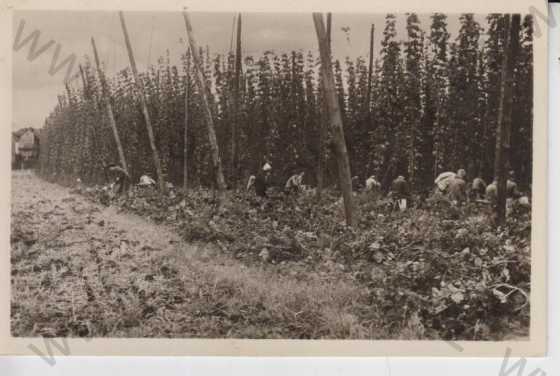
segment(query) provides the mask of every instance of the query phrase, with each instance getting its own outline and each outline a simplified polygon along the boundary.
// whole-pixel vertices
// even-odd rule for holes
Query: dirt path
[[[302,276],[295,278],[263,265],[248,267],[222,255],[216,247],[185,244],[176,233],[161,225],[156,225],[136,216],[117,212],[116,208],[97,205],[63,187],[46,182],[29,173],[15,172],[12,177],[12,334],[19,336],[201,337],[298,338],[362,338],[383,335],[357,319],[357,312],[365,308],[359,303],[367,295],[366,291],[350,283],[322,279],[318,276]]]

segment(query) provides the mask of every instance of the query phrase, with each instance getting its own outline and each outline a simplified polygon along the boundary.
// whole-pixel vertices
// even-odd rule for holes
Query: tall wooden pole
[[[92,36],[91,40],[94,56],[95,61],[98,74],[101,85],[102,96],[106,109],[109,121],[109,124],[112,130],[119,156],[121,166],[128,174],[128,169],[124,153],[118,132],[110,100],[109,99],[109,94],[108,89],[103,72],[101,68],[94,38]]]
[[[239,110],[240,102],[240,82],[242,71],[242,48],[241,44],[242,22],[241,13],[239,13],[237,17],[236,44],[235,67],[234,90],[233,96],[234,114],[234,118],[232,124],[231,156],[231,176],[233,185],[236,186],[238,175],[237,177],[238,169],[238,131],[240,119],[240,108]]]
[[[498,225],[504,224],[506,219],[507,185],[507,158],[506,151],[509,147],[509,136],[511,132],[512,90],[513,82],[513,57],[512,40],[519,37],[513,34],[513,29],[510,14],[505,14],[502,19],[503,25],[502,27],[504,39],[504,51],[502,59],[502,65],[498,119],[498,126],[496,136],[495,177],[497,180],[497,189],[496,220]]]
[[[185,112],[184,119],[184,151],[183,158],[183,187],[185,192],[187,191],[188,183],[188,134],[189,112],[189,95],[190,73],[190,55],[187,49],[186,62],[185,90],[184,107]]]
[[[69,106],[72,107],[73,102],[72,99],[72,95],[71,90],[69,86],[68,82],[65,82],[65,88],[67,93],[68,101]]]
[[[318,159],[317,182],[317,196],[320,200],[324,184],[324,155],[325,129],[327,127],[328,117],[321,110],[321,116],[319,128],[319,152]],[[332,19],[332,15],[329,11],[327,14],[327,36],[328,42],[329,54],[330,56],[331,44],[331,33]],[[324,88],[323,79],[321,75],[320,80],[320,90],[322,93],[324,101],[325,92]]]
[[[212,114],[208,97],[209,89],[207,88],[200,56],[198,46],[194,37],[193,31],[187,11],[183,11],[183,15],[184,19],[191,52],[196,73],[195,76],[197,85],[202,98],[202,103],[204,115],[206,119],[207,128],[213,164],[216,176],[216,183],[218,188],[221,192],[225,191],[226,187],[222,166],[215,130]]]
[[[322,14],[318,13],[312,13],[318,40],[321,59],[321,69],[325,91],[325,96],[328,112],[330,119],[329,123],[333,134],[333,139],[337,156],[339,183],[343,194],[346,218],[346,222],[348,226],[352,226],[354,222],[352,196],[352,187],[350,166],[344,134],[341,112],[335,90],[335,84],[331,61],[331,55],[329,47],[329,39],[325,27]]]
[[[140,97],[145,123],[147,130],[148,136],[158,180],[160,192],[165,192],[165,183],[158,151],[156,146],[146,99],[142,82],[140,81],[131,45],[125,22],[123,12],[119,10],[119,15],[124,37],[136,87]]]
[[[57,95],[58,104],[59,110],[59,112],[63,110],[64,106],[64,101],[63,103],[62,97],[61,95]]]
[[[87,84],[84,72],[81,64],[79,64],[79,69],[82,81],[83,87],[84,97],[87,99],[91,98],[90,97],[89,91],[89,87]]]
[[[83,89],[85,98],[94,101],[95,108],[100,111],[100,105],[97,98],[92,91],[85,73],[81,64],[80,63],[79,68],[82,79]]]
[[[367,113],[367,121],[368,127],[366,133],[362,136],[365,138],[369,137],[367,132],[372,131],[372,122],[373,118],[372,113],[371,103],[372,85],[374,64],[374,41],[375,25],[373,24],[371,25],[370,36],[369,61],[368,74],[368,79],[367,90],[366,101],[365,105]],[[371,169],[371,165],[368,163],[365,165]],[[370,155],[374,155],[373,151]]]
[[[331,35],[332,23],[332,14],[333,13],[329,12],[327,14],[327,37],[329,49],[329,54],[330,52],[331,46],[332,40],[331,42],[332,33]]]

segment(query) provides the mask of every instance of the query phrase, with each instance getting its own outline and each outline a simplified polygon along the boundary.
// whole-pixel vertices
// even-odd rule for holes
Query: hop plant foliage
[[[503,50],[500,15],[488,15],[488,31],[483,30],[472,14],[459,15],[460,29],[455,38],[451,38],[447,28],[447,15],[432,14],[429,25],[422,25],[418,15],[406,14],[406,34],[397,35],[396,15],[388,14],[382,34],[380,55],[374,60],[369,86],[367,58],[363,56],[333,61],[336,90],[342,115],[352,172],[362,181],[374,173],[386,188],[396,175],[405,175],[417,191],[428,189],[439,172],[465,168],[470,175],[492,180],[500,80],[500,63]],[[296,172],[306,171],[306,184],[316,185],[319,156],[324,157],[323,179],[327,187],[337,180],[335,152],[329,145],[330,138],[319,76],[319,59],[316,51],[265,51],[260,55],[244,56],[237,110],[234,105],[235,57],[232,53],[215,54],[207,47],[200,50],[206,81],[211,89],[210,98],[223,165],[230,185],[238,186],[266,160],[275,166],[275,178],[282,182]],[[58,104],[45,121],[40,158],[40,173],[47,178],[63,182],[79,179],[90,184],[103,182],[103,164],[118,161],[116,146],[102,101],[99,78],[87,57],[83,65],[83,84],[70,87],[58,97]],[[183,181],[185,89],[189,87],[187,149],[189,185],[213,187],[214,176],[198,89],[194,81],[194,64],[187,64],[191,57],[185,53],[181,66],[172,65],[168,53],[141,74],[165,179],[179,185]],[[532,99],[532,18],[526,15],[519,35],[521,48],[516,59],[512,135],[511,166],[521,187],[528,188],[531,181]],[[140,104],[130,70],[124,69],[108,79],[110,99],[130,173],[135,180],[144,174],[156,176]],[[237,156],[232,155],[232,123],[237,123]],[[325,147],[319,147],[320,127],[327,127]],[[372,90],[368,104],[368,86]]]

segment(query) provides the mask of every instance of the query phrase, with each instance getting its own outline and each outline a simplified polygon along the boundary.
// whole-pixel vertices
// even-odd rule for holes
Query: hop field
[[[344,226],[342,211],[334,194],[325,194],[320,202],[311,196],[281,197],[263,202],[248,194],[231,192],[218,208],[211,191],[179,192],[162,197],[150,189],[133,191],[126,197],[107,201],[103,189],[85,188],[61,194],[61,205],[53,211],[67,219],[69,233],[81,239],[92,227],[97,235],[77,245],[70,238],[61,242],[42,239],[41,230],[22,231],[34,227],[29,211],[14,211],[12,239],[12,278],[16,287],[27,286],[12,299],[12,331],[17,335],[150,337],[329,338],[499,340],[528,336],[530,283],[530,214],[515,207],[505,227],[496,229],[489,218],[489,208],[470,205],[454,209],[440,202],[402,212],[390,212],[382,201],[364,194],[357,198],[362,219],[355,229]],[[52,201],[39,206],[47,210]]]
[[[528,336],[531,287],[531,216],[526,207],[510,201],[504,216],[505,187],[516,181],[520,194],[530,196],[532,180],[533,78],[533,21],[531,15],[485,15],[483,25],[475,14],[451,15],[459,30],[450,36],[447,15],[435,12],[424,25],[416,13],[406,13],[406,35],[397,35],[397,14],[386,14],[378,53],[374,56],[374,24],[371,28],[369,60],[361,56],[340,58],[329,36],[317,30],[320,54],[314,45],[306,49],[257,50],[243,56],[239,13],[236,53],[197,47],[192,35],[179,60],[172,62],[169,51],[143,72],[123,68],[106,77],[104,63],[86,57],[80,66],[81,81],[67,84],[41,130],[36,175],[14,174],[12,218],[12,331],[16,336],[309,338],[502,340]],[[474,178],[495,183],[499,190],[496,223],[492,207],[480,201],[454,206],[444,197],[429,197],[437,175],[453,171],[467,179],[457,183],[459,197]],[[286,196],[272,187],[268,200],[241,189],[248,178],[265,166],[270,167],[269,185],[280,188],[294,174],[315,189]],[[397,180],[403,195],[413,195],[408,210],[396,212],[384,194],[356,193],[367,179],[386,194]],[[105,185],[117,173],[124,181],[157,181],[161,192],[137,186],[118,197]],[[131,46],[127,43],[131,66],[135,67]],[[349,25],[341,28],[350,44]],[[323,24],[315,14],[316,27]]]

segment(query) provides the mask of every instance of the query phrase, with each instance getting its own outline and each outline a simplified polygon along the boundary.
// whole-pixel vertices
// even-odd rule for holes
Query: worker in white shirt
[[[296,193],[300,192],[302,189],[302,185],[304,174],[304,172],[299,173],[301,174],[296,174],[291,176],[287,181],[284,188],[284,192],[285,194]]]
[[[370,192],[373,191],[378,191],[381,187],[381,185],[376,179],[373,175],[366,179],[365,186],[366,191]]]

